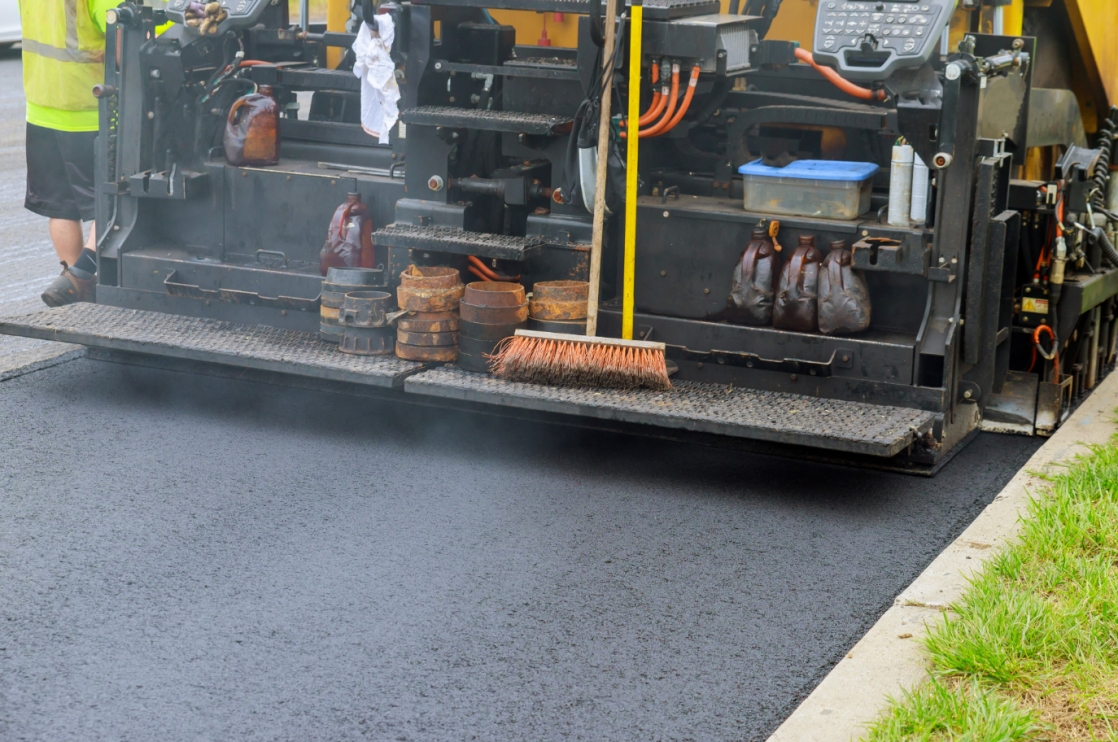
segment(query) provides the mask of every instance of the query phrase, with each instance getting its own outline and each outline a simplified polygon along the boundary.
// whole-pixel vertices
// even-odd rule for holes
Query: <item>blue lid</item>
[[[740,166],[738,172],[742,174],[763,176],[834,181],[863,181],[874,176],[880,169],[877,164],[868,162],[833,161],[821,160],[802,160],[796,161],[782,168],[766,166],[759,160]]]

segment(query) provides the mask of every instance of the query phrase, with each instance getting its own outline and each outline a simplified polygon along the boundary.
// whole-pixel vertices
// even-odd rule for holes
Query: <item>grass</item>
[[[1049,478],[1049,491],[1031,501],[1017,541],[990,561],[969,586],[961,601],[923,641],[931,662],[932,679],[896,700],[863,738],[867,742],[921,741],[1013,742],[1028,740],[1118,740],[1118,443],[1097,447]]]

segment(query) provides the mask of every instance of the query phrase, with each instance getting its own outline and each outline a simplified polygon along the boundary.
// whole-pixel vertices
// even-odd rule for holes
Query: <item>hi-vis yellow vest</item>
[[[121,0],[20,0],[23,68],[28,123],[63,131],[96,131],[98,127],[98,105],[92,93],[93,86],[104,81],[106,11],[117,6]]]

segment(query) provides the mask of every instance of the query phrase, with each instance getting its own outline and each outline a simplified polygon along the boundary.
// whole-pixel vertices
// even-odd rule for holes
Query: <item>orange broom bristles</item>
[[[489,367],[492,375],[505,380],[554,385],[597,388],[630,389],[645,387],[655,390],[669,390],[671,386],[667,370],[664,344],[535,332],[518,330],[514,336],[506,338],[499,343],[490,357]]]

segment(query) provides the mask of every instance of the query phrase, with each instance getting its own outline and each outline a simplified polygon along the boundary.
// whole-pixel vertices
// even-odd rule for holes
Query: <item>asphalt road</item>
[[[966,526],[1040,443],[1030,439],[981,436],[933,480],[850,469],[230,381],[78,360],[0,382],[0,740],[763,740],[933,557]],[[34,309],[36,292],[56,271],[42,222],[21,212],[20,128],[10,76],[18,61],[0,63],[0,310]],[[6,339],[0,362],[59,350]]]

